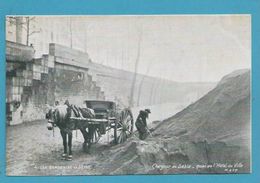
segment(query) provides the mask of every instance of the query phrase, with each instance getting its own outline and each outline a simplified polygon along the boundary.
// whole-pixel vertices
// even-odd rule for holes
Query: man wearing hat
[[[144,140],[147,136],[149,133],[149,131],[147,127],[147,123],[146,120],[151,112],[150,109],[146,109],[144,110],[140,110],[140,111],[135,123],[137,129],[139,133],[139,138],[142,140]]]

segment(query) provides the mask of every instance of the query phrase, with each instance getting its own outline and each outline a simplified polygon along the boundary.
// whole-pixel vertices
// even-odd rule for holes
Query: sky
[[[62,38],[57,39],[57,42],[66,46],[70,46],[70,37],[72,34],[72,42],[73,48],[88,52],[93,62],[95,62],[109,66],[130,71],[134,71],[138,50],[140,54],[137,72],[148,75],[181,82],[214,82],[218,81],[225,75],[235,70],[245,68],[251,68],[251,19],[250,15],[176,15],[172,16],[74,16],[70,17],[62,16],[58,17],[50,16],[37,17],[36,21],[36,26],[41,26],[46,35],[53,31],[60,34]],[[70,31],[70,21],[71,23],[71,34]]]

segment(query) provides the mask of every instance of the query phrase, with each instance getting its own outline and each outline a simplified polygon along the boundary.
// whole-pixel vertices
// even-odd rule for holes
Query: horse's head
[[[71,114],[70,110],[66,110],[68,109],[68,106],[66,105],[59,105],[53,108],[50,108],[48,112],[46,114],[46,118],[48,121],[48,122],[47,126],[48,130],[53,130],[53,127],[58,126],[67,121]]]
[[[46,114],[45,118],[48,120],[47,127],[48,130],[53,130],[55,124],[54,123],[54,117],[55,109],[51,108],[51,110],[50,108]]]

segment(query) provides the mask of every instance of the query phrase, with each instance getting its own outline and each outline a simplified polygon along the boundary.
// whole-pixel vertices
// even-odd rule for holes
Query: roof
[[[87,102],[105,102],[110,103],[114,103],[116,102],[105,100],[87,100],[83,101],[86,103]]]

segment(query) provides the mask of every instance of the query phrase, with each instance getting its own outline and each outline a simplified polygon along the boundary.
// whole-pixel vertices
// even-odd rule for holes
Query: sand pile
[[[225,166],[234,166],[236,170],[230,173],[245,173],[250,172],[250,139],[251,135],[250,130],[250,70],[238,70],[224,77],[214,89],[200,99],[172,117],[161,122],[153,133],[153,135],[144,141],[141,141],[135,136],[131,138],[124,144],[112,147],[107,151],[102,152],[100,158],[101,162],[99,167],[104,174],[136,174],[199,173],[229,173],[231,168],[227,169]]]
[[[208,142],[221,141],[231,145],[240,145],[242,142],[245,146],[250,144],[250,70],[238,70],[224,77],[219,83],[216,88],[212,90],[206,95],[196,102],[174,116],[164,121],[158,129],[156,133],[160,135],[164,134],[167,136],[176,136],[176,133],[182,129],[186,130],[186,135],[190,137],[195,141],[202,141],[207,140]]]

